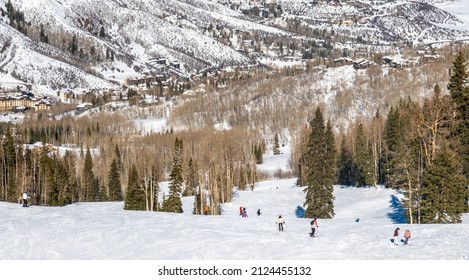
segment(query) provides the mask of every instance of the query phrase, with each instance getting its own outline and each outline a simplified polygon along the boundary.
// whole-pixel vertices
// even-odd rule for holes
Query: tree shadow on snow
[[[303,207],[299,206],[298,205],[295,211],[295,214],[297,218],[304,218],[305,216],[305,209]]]
[[[404,209],[403,209],[400,201],[397,196],[393,195],[391,197],[391,202],[390,200],[392,212],[387,215],[390,220],[394,223],[396,224],[403,223],[407,223],[406,219],[404,215]]]

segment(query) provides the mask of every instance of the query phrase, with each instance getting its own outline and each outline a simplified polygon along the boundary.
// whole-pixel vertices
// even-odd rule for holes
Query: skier
[[[240,211],[239,215],[242,216],[243,212],[243,208],[244,207],[240,206],[239,211]]]
[[[243,208],[242,215],[243,219],[244,218],[248,217],[246,210],[246,208]]]
[[[310,225],[311,223],[311,231],[310,236],[312,237],[316,237],[315,234],[316,230],[318,227],[317,219],[315,218],[311,221]]]
[[[261,214],[261,212],[259,208],[257,211],[257,215],[260,216]]]
[[[404,245],[407,245],[408,243],[409,238],[410,240],[411,234],[410,229],[409,231],[407,228],[404,234]]]
[[[283,231],[284,229],[283,230],[283,225],[285,222],[280,214],[279,216],[276,223],[277,223],[279,227],[279,231]]]
[[[209,209],[207,205],[205,205],[204,208],[204,215],[208,215],[208,213]]]
[[[399,232],[400,228],[398,227],[397,227],[394,232],[394,245],[398,246],[396,245],[398,245],[398,240]]]
[[[28,196],[26,192],[25,191],[22,195],[23,204],[22,207],[28,207]]]

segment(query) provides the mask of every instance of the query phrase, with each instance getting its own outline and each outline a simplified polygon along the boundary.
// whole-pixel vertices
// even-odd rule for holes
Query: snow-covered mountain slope
[[[392,46],[395,42],[420,43],[469,37],[469,30],[461,19],[432,5],[444,5],[438,1],[341,1],[339,5],[334,1],[317,1],[283,0],[276,1],[176,0],[151,1],[147,0],[10,0],[14,8],[24,14],[28,39],[9,25],[11,18],[5,13],[7,0],[0,0],[2,11],[0,18],[0,71],[12,73],[25,82],[36,84],[45,84],[55,87],[79,87],[83,88],[108,86],[129,77],[142,76],[155,70],[149,61],[156,57],[163,57],[169,61],[178,61],[185,72],[193,73],[210,66],[244,65],[258,59],[260,49],[264,51],[263,56],[279,55],[269,52],[273,40],[299,38],[304,41],[327,40],[334,43],[356,42],[374,47],[381,45]],[[39,40],[41,24],[48,41]],[[71,50],[72,39],[76,37],[76,50]],[[111,74],[108,69],[115,69]],[[3,47],[10,44],[11,48]]]
[[[53,87],[62,87],[64,88],[77,86],[85,88],[108,88],[114,86],[111,82],[98,77],[72,65],[70,60],[67,59],[68,55],[57,49],[49,45],[36,43],[27,37],[0,21],[0,47],[0,71],[8,74],[22,81],[25,81],[34,85],[50,85]]]
[[[334,192],[336,217],[330,220],[319,220],[319,238],[309,238],[309,219],[297,218],[295,212],[298,206],[302,206],[304,195],[303,189],[295,186],[296,179],[258,182],[254,191],[237,191],[232,202],[222,205],[220,216],[192,216],[193,197],[183,198],[184,214],[154,212],[124,211],[120,202],[98,203],[79,203],[60,208],[39,207],[23,208],[18,204],[0,203],[0,259],[36,260],[55,259],[111,259],[222,260],[273,260],[277,259],[332,260],[395,260],[399,259],[460,260],[469,258],[469,244],[466,239],[469,225],[465,216],[463,224],[445,225],[415,225],[403,224],[402,210],[397,202],[401,196],[398,192],[380,187],[374,188],[346,188],[337,186]],[[406,228],[413,232],[408,246],[394,246],[390,240],[396,226],[401,228],[401,236]],[[286,219],[285,232],[279,232],[275,222],[279,214]],[[240,206],[247,208],[248,218],[238,216]],[[256,215],[257,209],[261,209],[261,216]]]

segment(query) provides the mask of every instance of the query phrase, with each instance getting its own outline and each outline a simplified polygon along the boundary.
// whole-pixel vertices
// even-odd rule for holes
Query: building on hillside
[[[359,59],[361,60],[357,60],[353,62],[353,65],[354,69],[358,70],[359,69],[367,69],[369,65],[369,61],[365,59]]]
[[[79,111],[84,111],[92,108],[93,107],[92,103],[87,102],[83,102],[85,103],[82,103],[76,106],[76,110]]]
[[[25,111],[29,109],[34,109],[38,111],[43,110],[50,110],[50,102],[48,99],[35,97],[33,94],[25,92],[18,92],[14,93],[10,93],[7,95],[0,95],[0,111]]]
[[[339,57],[341,58],[334,59],[334,63],[336,66],[351,65],[353,63],[353,59],[352,59],[348,57]]]

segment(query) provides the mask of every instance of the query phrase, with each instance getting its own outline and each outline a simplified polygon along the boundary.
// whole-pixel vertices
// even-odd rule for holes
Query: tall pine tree
[[[355,154],[354,158],[355,164],[355,175],[356,185],[360,187],[364,186],[368,186],[375,185],[376,181],[374,170],[374,164],[373,159],[372,152],[368,143],[364,130],[363,125],[359,123],[356,130],[355,135],[355,139],[354,143],[355,147]]]
[[[466,68],[466,61],[462,51],[460,51],[453,62],[453,65],[450,80],[448,87],[456,109],[456,123],[452,126],[454,127],[452,136],[458,140],[459,145],[456,146],[455,149],[461,157],[463,169],[463,173],[467,180],[469,180],[469,88],[468,83],[469,74]],[[469,197],[466,197],[466,205],[468,205]],[[469,211],[469,206],[467,206],[467,211]]]
[[[127,189],[125,199],[124,210],[146,210],[145,193],[142,187],[136,166],[132,164],[129,172]]]
[[[337,180],[340,185],[352,186],[355,183],[353,179],[353,172],[354,164],[352,154],[346,144],[346,140],[345,135],[343,135],[341,143],[340,152],[338,160],[338,178]]]
[[[275,155],[281,154],[280,153],[280,149],[279,140],[278,133],[276,133],[274,138],[273,153]]]
[[[333,195],[333,183],[335,179],[335,165],[331,166],[331,159],[328,157],[335,157],[335,148],[333,148],[333,136],[328,124],[327,133],[325,127],[323,115],[318,107],[315,113],[315,117],[310,121],[311,131],[305,155],[303,155],[306,167],[305,185],[308,187],[305,189],[306,195],[304,205],[306,208],[305,217],[310,218],[314,217],[323,218],[331,218],[334,216]]]
[[[114,159],[111,164],[109,173],[108,178],[108,187],[109,193],[108,197],[110,201],[122,201],[123,199],[121,187],[120,173],[119,170],[116,160]]]
[[[173,159],[172,170],[170,174],[169,193],[168,198],[164,201],[163,206],[163,211],[170,212],[182,212],[182,208],[181,195],[183,188],[184,181],[183,178],[182,155],[183,145],[183,141],[177,138],[176,138],[174,146],[174,150],[175,150]]]

